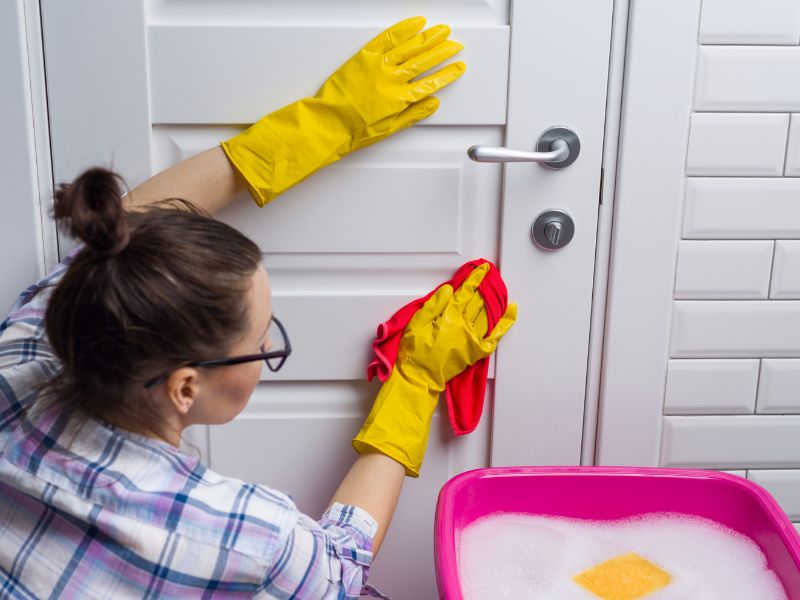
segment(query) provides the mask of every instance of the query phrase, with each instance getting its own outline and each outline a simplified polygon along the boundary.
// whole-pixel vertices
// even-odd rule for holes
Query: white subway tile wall
[[[679,246],[675,292],[675,299],[767,299],[769,290],[774,246],[774,241],[682,241]]]
[[[797,177],[800,176],[800,114],[792,114],[790,124],[789,137],[787,147],[787,154],[784,175]]]
[[[800,519],[800,76],[800,0],[702,0],[694,100],[689,129],[683,221],[676,266],[670,356],[667,373],[660,461],[663,466],[735,470],[770,491],[794,522]]]
[[[800,415],[763,415],[664,416],[660,465],[668,467],[719,469],[800,469],[800,454],[797,450],[800,437]]]
[[[703,0],[700,28],[700,43],[705,44],[797,44],[800,39],[800,4],[795,0],[762,0],[758,2],[751,0]]]
[[[754,410],[759,372],[759,360],[673,360],[669,361],[666,386],[664,414],[752,414]]]
[[[800,359],[763,359],[761,363],[760,375],[756,408],[756,413],[767,414],[800,414]]]
[[[683,239],[800,239],[800,178],[700,177],[691,177],[687,180],[683,224]]]
[[[800,241],[776,241],[775,255],[770,292],[770,299],[800,299]]]
[[[749,470],[746,477],[760,485],[772,494],[781,505],[784,510],[793,521],[800,521],[800,470],[792,469],[778,469],[774,470]]]
[[[686,175],[710,176],[781,176],[783,172],[789,121],[789,116],[784,114],[708,113],[695,113],[691,116]],[[800,61],[796,67],[800,73]]]
[[[698,69],[695,92],[695,111],[738,111],[754,113],[761,112],[800,112],[800,79],[796,75],[800,67],[800,45],[787,46],[702,46],[698,54]]]
[[[673,358],[756,358],[760,357],[781,358],[800,357],[800,301],[716,301],[675,301],[673,313],[671,354]],[[798,456],[800,452],[800,443],[798,443]]]
[[[745,470],[723,470],[722,472],[726,473],[740,477],[745,478],[747,477],[747,471]]]

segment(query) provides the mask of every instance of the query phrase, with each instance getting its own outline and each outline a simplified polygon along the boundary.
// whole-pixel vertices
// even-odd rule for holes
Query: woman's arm
[[[376,556],[385,536],[397,505],[405,475],[405,467],[388,456],[378,453],[366,453],[359,456],[339,486],[329,504],[338,503],[359,506],[378,522],[378,529],[373,540],[372,554]]]
[[[221,147],[217,146],[179,163],[153,176],[132,190],[123,200],[126,209],[131,209],[155,201],[170,198],[182,198],[190,201],[213,214],[231,202],[235,197],[246,190],[245,181],[228,159]]]
[[[222,147],[213,148],[163,171],[141,184],[129,194],[125,205],[127,209],[167,198],[184,198],[213,213],[230,203],[236,195],[248,188],[256,203],[261,206],[318,170],[350,152],[374,143],[427,117],[437,110],[440,101],[431,95],[460,77],[467,66],[461,61],[450,64],[429,75],[423,75],[462,50],[461,44],[448,39],[450,27],[439,24],[424,31],[425,18],[412,17],[394,25],[375,37],[331,75],[314,97],[303,98],[265,116],[243,132],[224,142]],[[349,87],[347,95],[340,91]]]

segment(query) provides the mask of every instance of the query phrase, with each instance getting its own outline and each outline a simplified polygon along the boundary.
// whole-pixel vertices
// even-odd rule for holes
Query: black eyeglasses
[[[270,371],[276,372],[282,367],[292,350],[288,336],[284,327],[280,321],[273,316],[268,329],[267,339],[271,342],[270,347],[279,347],[280,349],[266,351],[266,343],[260,347],[261,353],[214,359],[200,360],[187,363],[182,366],[200,366],[205,367],[226,366],[261,360],[265,362]],[[170,374],[166,373],[150,380],[144,384],[144,388],[150,388]],[[273,332],[273,325],[277,327],[277,332]],[[277,339],[276,333],[280,335],[281,340]]]

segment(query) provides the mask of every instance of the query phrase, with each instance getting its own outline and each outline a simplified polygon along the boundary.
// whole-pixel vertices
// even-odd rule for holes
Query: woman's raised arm
[[[155,201],[175,197],[187,199],[212,214],[229,204],[235,197],[246,189],[245,181],[228,159],[221,147],[217,146],[181,162],[153,176],[132,190],[123,200],[126,209],[131,209]]]
[[[437,110],[440,101],[432,94],[461,77],[467,66],[460,61],[447,65],[430,74],[426,73],[452,57],[464,47],[459,43],[448,39],[451,29],[443,23],[422,31],[426,20],[422,17],[412,17],[394,25],[373,38],[329,77],[312,97],[303,98],[265,116],[244,131],[214,148],[182,162],[156,175],[133,190],[127,200],[126,209],[171,197],[184,198],[213,213],[228,204],[239,193],[247,189],[255,202],[262,206],[318,170],[352,152],[381,140],[426,118]]]

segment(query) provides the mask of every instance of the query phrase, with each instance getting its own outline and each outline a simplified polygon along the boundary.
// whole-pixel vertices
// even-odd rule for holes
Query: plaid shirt
[[[60,368],[45,338],[43,319],[49,295],[70,262],[69,256],[53,273],[23,292],[0,327],[0,598],[33,598],[54,597],[103,598],[243,597],[297,599],[358,598],[367,576],[376,521],[361,508],[335,503],[318,522],[300,513],[290,497],[280,492],[219,475],[167,443],[136,434],[90,419],[77,429],[77,415],[38,406],[35,385],[52,376]],[[368,593],[382,596],[366,585]]]

